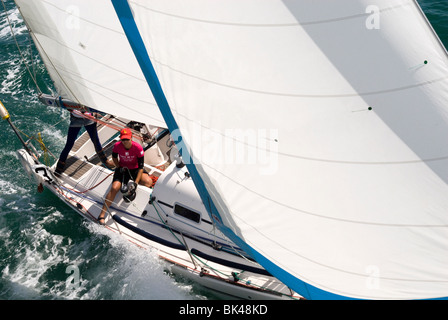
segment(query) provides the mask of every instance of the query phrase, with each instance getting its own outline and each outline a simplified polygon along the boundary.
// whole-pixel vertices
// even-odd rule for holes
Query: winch
[[[136,189],[137,185],[133,180],[129,180],[127,184],[123,182],[120,190],[123,195],[123,199],[127,202],[130,202],[134,200],[136,196]]]

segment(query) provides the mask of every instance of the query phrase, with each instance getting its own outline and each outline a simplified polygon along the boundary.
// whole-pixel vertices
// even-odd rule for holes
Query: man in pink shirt
[[[144,151],[141,145],[131,140],[132,136],[132,131],[128,128],[124,128],[120,133],[120,141],[115,144],[112,151],[112,158],[116,168],[114,173],[112,185],[110,190],[106,197],[102,210],[98,218],[99,224],[104,224],[105,218],[105,214],[110,205],[114,200],[116,195],[121,188],[122,183],[127,184],[131,177],[137,185],[140,184],[150,188],[153,182],[150,176],[144,169]]]

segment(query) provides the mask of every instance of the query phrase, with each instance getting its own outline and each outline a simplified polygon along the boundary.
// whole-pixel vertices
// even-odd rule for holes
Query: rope
[[[78,191],[72,188],[65,187],[67,188],[65,189],[67,189],[74,192],[75,193],[82,194],[87,192],[88,191],[92,190],[98,186],[105,181],[108,177],[114,173],[115,172],[112,172],[108,174],[105,178],[95,185],[94,186],[83,191]]]
[[[117,132],[120,131],[125,128],[131,129],[133,133],[133,138],[135,138],[143,142],[145,140],[140,132],[127,127],[127,124],[123,122],[122,123],[121,125],[112,123],[106,120],[103,120],[98,118],[93,115],[85,113],[77,113],[77,115],[103,125],[112,129],[116,130]],[[155,133],[148,138],[152,140],[156,135],[156,133],[162,128],[160,128],[154,132]]]
[[[52,60],[46,52],[44,48],[40,43],[38,39],[35,36],[34,41],[36,45],[38,44],[41,50],[41,53],[45,54],[49,63],[52,67],[54,72],[56,72],[62,82],[67,90],[69,90],[73,98],[77,100],[79,104],[80,103],[78,98],[67,84],[65,80],[59,72],[59,71],[54,64]],[[29,33],[31,34],[32,32],[31,28],[28,25],[20,9],[20,7],[18,7],[18,9],[24,21]],[[40,93],[42,93],[39,88],[38,89]],[[3,5],[5,9],[5,5],[3,3]],[[38,84],[35,81],[36,85]]]
[[[33,140],[37,142],[40,146],[42,150],[46,153],[48,152],[52,157],[56,159],[55,155],[46,147],[42,139],[40,132],[38,134],[38,138],[37,138],[34,136],[30,136],[28,135],[18,128],[17,127],[17,131],[18,131],[22,134],[28,138],[28,140]]]
[[[164,225],[179,242],[179,243],[183,245],[187,248],[187,252],[188,252],[191,258],[194,265],[196,266],[196,262],[194,261],[193,257],[197,259],[203,265],[207,267],[215,272],[220,274],[226,277],[230,276],[212,267],[205,262],[201,260],[198,256],[192,253],[188,246],[179,239],[174,233],[171,228],[165,222],[160,215],[158,211],[153,202],[152,205],[154,208],[157,214]]]
[[[185,245],[192,260],[196,267],[196,263],[193,259],[193,257],[204,266],[215,272],[219,278],[219,274],[226,278],[232,277],[239,281],[241,280],[238,276],[245,272],[244,270],[238,273],[233,272],[229,275],[213,267],[199,257],[195,254],[190,251],[187,245],[181,242],[173,232],[171,228],[165,223],[153,202],[152,205],[154,208],[161,221],[165,226],[173,235],[179,242],[181,244]],[[275,292],[274,290],[255,284],[250,283],[250,280],[248,284],[246,281],[246,285],[250,285],[259,289],[267,291]],[[256,264],[248,259],[236,250],[233,246],[229,244],[229,245],[235,252],[238,255],[247,261],[251,263]],[[183,237],[182,233],[181,234]]]
[[[154,208],[156,212],[159,217],[160,220],[166,228],[170,231],[173,236],[174,237],[175,237],[178,242],[188,248],[188,246],[186,245],[175,235],[170,226],[168,226],[164,220],[163,220],[153,202],[152,205]]]
[[[65,187],[58,185],[57,191],[65,198],[69,201],[75,202],[77,206],[81,206],[84,210],[90,217],[91,221],[97,221],[97,219],[91,214],[87,208],[78,201],[76,201],[72,198],[66,195],[64,191],[61,189],[65,189],[69,192],[81,194],[85,192],[79,192],[73,189]],[[117,230],[121,235],[122,233],[118,225],[114,219],[112,214],[109,210],[109,206],[107,204],[106,206],[107,212],[111,217],[113,221],[116,226]],[[101,207],[94,202],[91,205],[97,208]],[[104,181],[105,179],[102,181],[91,189],[92,189]],[[103,200],[105,200],[104,197]]]
[[[239,275],[245,272],[244,270],[238,273],[233,272],[229,275],[213,267],[199,257],[195,254],[193,254],[186,243],[185,237],[183,242],[178,238],[172,229],[164,220],[161,216],[153,201],[152,205],[158,216],[163,225],[167,228],[176,240],[187,248],[187,251],[190,256],[195,267],[197,267],[196,261],[193,259],[196,259],[201,265],[206,267],[215,273],[219,278],[219,274],[226,278],[234,277],[235,281],[240,281]],[[64,188],[75,193],[81,194],[93,189],[106,180],[112,173],[110,173],[106,178],[101,181],[96,185],[84,191],[78,191],[65,187]],[[250,280],[244,283],[251,286],[257,288],[261,290],[275,292],[274,290],[255,284],[251,283]],[[92,220],[96,220],[92,214],[80,203],[76,201],[77,205],[83,206],[85,212],[90,216]],[[61,187],[59,187],[58,190],[65,198],[71,201],[74,201],[63,192]],[[112,217],[114,215],[109,211],[109,207],[106,203],[106,210],[108,214]],[[115,220],[112,218],[115,224],[119,233],[121,234],[121,231],[118,226]],[[138,209],[140,209],[133,202],[131,203]],[[203,269],[205,267],[200,267]],[[182,238],[183,236],[181,232]],[[245,258],[244,256],[241,257]]]
[[[184,245],[187,249],[187,250],[191,257],[193,257],[194,257],[205,266],[217,273],[219,273],[224,276],[227,277],[229,277],[230,276],[212,267],[205,262],[201,260],[198,256],[192,253],[187,245],[180,240],[178,238],[174,233],[171,228],[171,227],[168,226],[162,218],[159,213],[153,202],[152,205],[154,208],[161,221],[167,229],[169,229],[173,236],[178,240],[180,244]],[[194,260],[192,259],[192,261],[196,267],[196,264]]]
[[[38,136],[38,141],[41,147],[41,149],[44,153],[44,161],[47,166],[49,166],[49,163],[48,150],[44,143],[42,139],[41,133],[39,131]]]

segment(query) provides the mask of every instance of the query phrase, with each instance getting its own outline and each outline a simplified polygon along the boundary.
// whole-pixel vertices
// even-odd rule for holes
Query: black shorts
[[[113,177],[113,181],[118,181],[127,184],[130,179],[135,180],[140,169],[138,168],[134,169],[130,169],[124,168],[123,169],[117,168],[114,173]],[[148,174],[145,170],[144,168],[143,170],[143,174]]]

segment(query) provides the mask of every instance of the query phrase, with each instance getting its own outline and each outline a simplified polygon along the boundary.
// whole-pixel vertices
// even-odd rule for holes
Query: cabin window
[[[174,213],[197,223],[201,222],[200,221],[200,214],[182,206],[177,204],[175,204],[174,211]]]

